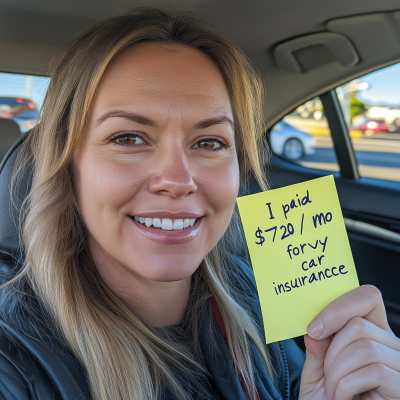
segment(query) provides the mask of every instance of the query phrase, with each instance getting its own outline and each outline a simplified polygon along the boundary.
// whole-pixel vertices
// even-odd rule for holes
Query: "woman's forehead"
[[[101,106],[111,107],[120,106],[122,101],[144,106],[149,105],[155,107],[159,104],[174,107],[186,108],[192,106],[196,107],[223,110],[227,113],[231,111],[229,95],[222,75],[215,63],[206,55],[199,50],[174,44],[164,43],[142,43],[126,49],[112,60],[106,69],[98,88],[96,97]]]

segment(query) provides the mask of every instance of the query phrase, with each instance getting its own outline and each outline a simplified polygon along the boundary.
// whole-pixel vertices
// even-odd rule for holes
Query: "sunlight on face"
[[[107,68],[98,88],[89,116],[86,128],[73,159],[75,189],[81,213],[89,235],[89,247],[101,275],[111,286],[123,288],[136,282],[152,282],[181,281],[190,278],[208,252],[214,247],[226,229],[232,214],[239,186],[239,172],[234,139],[233,117],[229,96],[221,73],[211,59],[197,50],[169,44],[150,43],[137,45],[126,50],[113,60]]]

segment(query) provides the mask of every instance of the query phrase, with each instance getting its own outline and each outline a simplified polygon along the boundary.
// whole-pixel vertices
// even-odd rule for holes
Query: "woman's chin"
[[[148,265],[152,265],[152,268],[147,268],[143,270],[142,276],[149,280],[157,282],[168,282],[181,281],[189,278],[197,269],[199,264],[194,264],[192,259],[189,261],[188,257],[185,257],[187,262],[183,262],[179,259],[183,258],[178,256],[179,257],[170,257],[176,259],[175,262],[162,259],[156,264],[150,264],[150,260]],[[137,270],[137,265],[135,269]]]
[[[178,272],[170,274],[164,273],[166,274],[157,274],[149,278],[151,280],[155,282],[178,282],[186,280],[191,277],[192,274],[188,275],[186,274],[182,274]]]
[[[120,253],[110,255],[114,261],[114,279],[118,277],[118,281],[128,283],[131,279],[145,283],[145,281],[164,282],[180,281],[189,278],[197,269],[204,258],[205,254],[191,254],[190,252],[172,253],[169,254],[144,251],[138,252],[136,248],[134,252],[125,253],[123,247]],[[106,274],[109,275],[109,270]]]

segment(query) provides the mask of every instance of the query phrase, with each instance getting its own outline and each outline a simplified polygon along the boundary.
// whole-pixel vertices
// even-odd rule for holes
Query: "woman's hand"
[[[366,285],[358,288],[342,296],[331,303],[320,313],[308,327],[308,335],[305,335],[306,359],[301,379],[300,400],[350,400],[354,398],[358,400],[400,400],[400,339],[395,336],[389,327],[383,302],[379,290],[372,286]]]

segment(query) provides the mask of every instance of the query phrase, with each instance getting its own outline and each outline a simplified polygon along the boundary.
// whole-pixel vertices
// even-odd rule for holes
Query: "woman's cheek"
[[[118,217],[122,216],[120,211],[125,209],[141,188],[144,177],[143,169],[138,166],[123,164],[105,158],[101,159],[86,157],[75,170],[76,172],[75,183],[78,201],[84,221],[90,231],[91,226],[98,228],[104,228],[104,226],[98,226],[105,224],[109,227],[118,221]]]
[[[212,171],[203,172],[201,176],[201,183],[200,185],[205,196],[216,214],[225,214],[229,222],[235,204],[239,189],[239,168],[235,157],[231,162],[224,165],[215,166]]]

